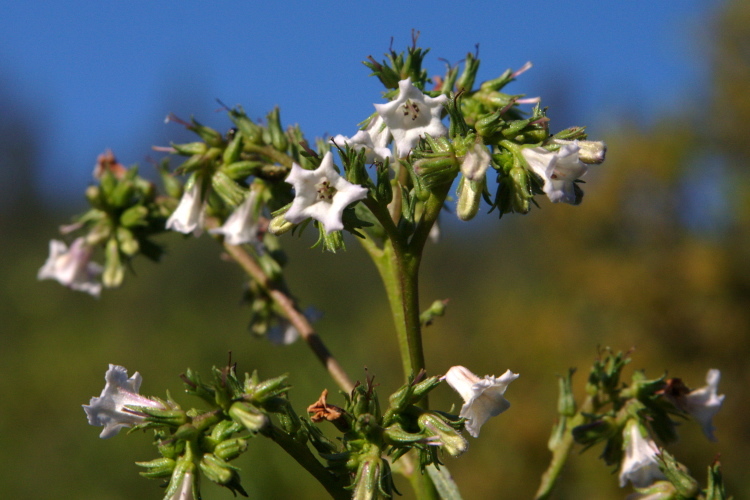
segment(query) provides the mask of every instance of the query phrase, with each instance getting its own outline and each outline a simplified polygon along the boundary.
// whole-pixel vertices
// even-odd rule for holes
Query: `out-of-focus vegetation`
[[[466,455],[446,461],[467,498],[531,498],[549,458],[545,443],[556,412],[556,376],[576,365],[579,391],[598,346],[635,350],[630,369],[645,369],[652,378],[667,371],[693,387],[702,386],[708,368],[721,368],[725,406],[716,419],[718,443],[707,443],[698,426],[689,422],[680,429],[681,442],[669,449],[699,477],[720,452],[728,489],[737,498],[750,497],[750,482],[744,474],[750,445],[750,402],[743,396],[750,379],[750,147],[746,127],[750,117],[750,3],[734,1],[715,19],[712,92],[648,126],[614,120],[604,135],[610,153],[604,166],[590,171],[584,204],[578,207],[548,205],[524,217],[487,218],[468,227],[445,223],[443,243],[428,248],[421,291],[424,306],[439,298],[451,298],[447,315],[425,331],[429,371],[438,374],[459,363],[478,373],[502,373],[507,367],[522,374],[507,392],[513,408],[484,427]],[[66,207],[45,214],[32,193],[35,136],[21,111],[2,116],[2,167],[13,188],[4,187],[0,227],[0,395],[0,490],[5,498],[159,498],[158,482],[139,478],[133,461],[154,459],[148,433],[100,440],[79,406],[100,392],[107,363],[116,363],[143,374],[142,394],[162,396],[165,388],[186,405],[196,403],[183,396],[179,375],[188,367],[207,373],[211,366],[226,363],[228,350],[242,371],[258,370],[263,378],[290,372],[292,402],[300,412],[333,384],[302,342],[284,348],[251,338],[245,328],[249,313],[240,304],[243,276],[232,264],[219,259],[219,248],[209,237],[164,236],[169,253],[158,266],[141,260],[122,289],[105,292],[99,301],[34,277],[46,257],[47,243],[74,209]],[[287,236],[290,286],[305,305],[313,304],[327,314],[316,326],[351,375],[361,379],[367,366],[384,397],[401,382],[400,361],[384,294],[375,285],[377,276],[353,240],[347,253],[330,255],[306,249],[311,242]],[[249,453],[238,460],[245,488],[253,498],[319,498],[324,491],[273,444],[257,437]],[[624,494],[594,449],[572,457],[555,498],[623,498]],[[434,392],[431,405],[446,408],[458,398],[447,389]],[[228,498],[228,492],[206,487],[205,498]]]

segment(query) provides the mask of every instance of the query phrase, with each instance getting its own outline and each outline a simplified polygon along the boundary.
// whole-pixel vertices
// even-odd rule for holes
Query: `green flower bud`
[[[134,205],[123,212],[120,216],[120,225],[127,228],[138,226],[143,226],[147,225],[148,209],[142,205]]]
[[[223,441],[216,446],[213,452],[218,458],[228,461],[236,458],[247,450],[248,446],[247,440],[242,438],[234,438]]]
[[[188,128],[199,135],[208,145],[214,148],[224,148],[224,139],[221,133],[209,127],[203,125],[191,117],[191,124]]]
[[[225,149],[222,156],[222,160],[225,165],[233,163],[238,161],[240,154],[242,150],[242,134],[235,134],[233,138],[229,143]]]
[[[431,440],[422,433],[412,433],[405,431],[401,425],[398,424],[394,424],[384,429],[383,434],[383,438],[388,445],[399,447],[406,445],[409,445],[420,442],[428,442]]]
[[[465,221],[471,220],[478,212],[483,191],[485,184],[485,180],[483,176],[480,181],[472,181],[464,176],[460,181],[457,193],[458,201],[457,200],[456,212],[459,219]]]
[[[628,497],[643,499],[654,500],[676,500],[684,498],[679,496],[674,486],[669,481],[658,481],[646,488],[635,488],[638,494],[636,497],[632,495]]]
[[[228,204],[233,207],[239,206],[244,200],[247,192],[241,187],[224,172],[219,169],[211,178],[212,186],[215,192]]]
[[[468,443],[464,437],[452,426],[437,414],[428,412],[418,416],[418,423],[424,434],[437,437],[441,447],[444,450],[452,456],[456,457],[465,452],[468,448]]]
[[[505,124],[505,122],[502,118],[500,111],[497,111],[492,113],[486,114],[479,117],[475,124],[475,128],[478,134],[483,137],[491,137],[498,133]]]
[[[570,128],[563,130],[559,132],[554,135],[555,139],[560,140],[565,140],[586,139],[587,135],[585,132],[585,127],[570,127]]]
[[[187,174],[202,169],[209,164],[218,158],[223,152],[221,148],[212,147],[202,154],[197,154],[190,157],[177,168],[177,172],[181,174]]]
[[[205,453],[200,463],[200,469],[209,480],[218,484],[223,485],[231,481],[235,473],[235,468],[225,462],[212,454]]]
[[[111,206],[116,207],[123,207],[130,204],[135,190],[134,184],[130,180],[124,179],[119,181],[118,181],[110,193],[108,200]],[[111,176],[113,175],[108,173],[104,176]]]
[[[267,116],[267,128],[271,144],[276,149],[280,151],[286,151],[289,145],[288,140],[282,128],[280,120],[280,112],[278,107],[275,107]]]
[[[105,287],[112,288],[120,286],[124,278],[124,274],[125,270],[120,258],[120,251],[118,243],[114,237],[108,240],[105,251],[105,268],[102,277],[102,281]]]
[[[147,478],[162,478],[171,476],[175,468],[176,464],[175,460],[166,457],[162,457],[151,461],[143,462],[135,462],[138,466],[146,468],[146,471],[139,472],[140,475]]]
[[[286,381],[289,376],[285,374],[277,377],[259,382],[256,382],[251,379],[246,379],[244,388],[247,398],[251,400],[255,403],[262,404],[268,400],[276,397],[287,391],[290,387]]]
[[[240,402],[235,402],[230,408],[228,413],[233,420],[243,425],[248,430],[251,432],[260,432],[269,422],[268,417],[258,409],[248,403]]]
[[[140,246],[138,241],[130,230],[124,227],[117,227],[117,239],[119,244],[119,248],[122,253],[130,257],[134,256],[138,253]]]
[[[285,233],[292,229],[295,225],[285,219],[283,215],[279,215],[270,220],[268,231],[275,235],[280,235]]]
[[[237,180],[244,179],[250,175],[256,174],[262,167],[264,163],[257,161],[238,161],[233,163],[223,165],[221,169],[230,179]]]
[[[666,450],[662,450],[659,459],[659,467],[666,477],[674,486],[677,492],[681,497],[688,498],[692,498],[699,492],[699,484],[690,474],[687,468],[682,464],[676,461],[673,455],[669,454]]]
[[[576,404],[572,388],[572,376],[575,372],[575,369],[570,368],[566,377],[559,377],[558,381],[559,387],[558,412],[561,416],[573,417],[576,413]]]
[[[188,143],[182,144],[178,144],[170,143],[171,147],[179,154],[185,156],[201,155],[205,153],[208,149],[207,143],[200,141]]]
[[[463,72],[456,82],[456,87],[459,91],[464,90],[469,93],[472,90],[478,70],[480,62],[471,52],[468,52],[464,62],[464,70]]]
[[[256,124],[249,119],[242,108],[238,107],[229,111],[230,118],[235,125],[236,125],[243,137],[245,144],[262,144],[262,127]]]
[[[458,160],[452,154],[449,156],[441,156],[434,158],[425,158],[417,160],[414,164],[414,172],[419,178],[420,183],[423,188],[417,191],[417,195],[421,201],[426,201],[430,194],[429,189],[433,186],[440,185],[452,182],[459,170]]]
[[[232,435],[237,432],[241,431],[244,427],[242,425],[230,420],[223,420],[214,426],[211,433],[210,438],[216,442],[221,442],[227,439]]]

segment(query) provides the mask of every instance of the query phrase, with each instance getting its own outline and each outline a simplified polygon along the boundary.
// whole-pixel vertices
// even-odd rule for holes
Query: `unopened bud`
[[[247,403],[237,402],[230,406],[229,415],[232,419],[241,424],[248,430],[252,432],[260,432],[269,422],[268,417],[258,409]]]
[[[512,168],[510,171],[510,175],[512,182],[512,186],[510,204],[513,212],[524,214],[528,213],[530,209],[530,200],[532,196],[529,186],[528,172],[522,168]]]
[[[688,498],[692,498],[698,493],[699,489],[698,483],[690,474],[687,468],[682,464],[676,461],[673,455],[669,454],[666,450],[662,450],[659,459],[659,467],[666,477],[674,486],[680,497]]]
[[[120,258],[120,252],[117,239],[111,238],[107,243],[105,253],[105,268],[102,277],[102,281],[105,287],[111,288],[120,286],[124,278],[124,272],[125,270]]]
[[[465,221],[471,220],[478,212],[480,204],[483,189],[485,184],[485,180],[472,181],[465,177],[462,177],[459,185],[457,194],[458,198],[456,212],[459,219]]]
[[[606,157],[607,147],[603,141],[597,141],[577,140],[573,141],[556,138],[553,139],[553,143],[563,146],[570,144],[573,144],[579,147],[578,155],[581,162],[588,164],[600,164],[604,162]]]
[[[240,438],[232,438],[234,439],[229,439],[218,444],[213,451],[214,455],[224,460],[228,461],[237,457],[246,451],[248,447],[248,443],[246,439]]]
[[[143,462],[136,462],[137,465],[146,469],[147,470],[138,473],[142,476],[149,478],[162,478],[171,476],[175,468],[176,464],[175,460],[166,457],[162,457],[151,461]]]
[[[449,454],[456,457],[465,452],[468,448],[468,442],[461,434],[438,415],[433,413],[424,413],[418,417],[418,424],[425,434],[436,436],[440,446]]]
[[[205,453],[200,463],[200,469],[210,481],[223,485],[231,481],[235,473],[234,468],[213,454]]]
[[[286,220],[283,215],[280,215],[275,217],[270,221],[268,229],[269,232],[275,235],[280,235],[286,233],[294,227],[294,224]]]

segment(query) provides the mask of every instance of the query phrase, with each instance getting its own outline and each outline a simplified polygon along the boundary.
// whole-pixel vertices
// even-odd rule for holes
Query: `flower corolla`
[[[331,141],[338,146],[348,145],[353,148],[358,150],[363,149],[366,151],[365,161],[371,163],[378,161],[383,161],[387,158],[392,158],[392,152],[387,146],[391,137],[391,133],[380,115],[375,115],[363,130],[359,130],[355,135],[349,138],[339,134],[332,138]]]
[[[135,410],[126,408],[127,405],[162,409],[166,409],[161,403],[145,397],[138,394],[142,379],[138,372],[128,379],[127,369],[119,365],[109,364],[109,368],[105,374],[105,387],[99,397],[93,397],[88,405],[82,405],[88,417],[88,424],[96,426],[104,426],[99,438],[109,438],[117,434],[122,427],[128,427],[139,424],[145,419],[146,415]]]
[[[166,223],[166,228],[186,234],[193,233],[195,230],[197,235],[202,229],[205,216],[205,209],[202,190],[199,182],[196,181],[184,192],[178,206],[168,219]]]
[[[510,407],[510,403],[505,399],[504,394],[509,384],[520,376],[508,370],[499,377],[491,376],[479,377],[463,366],[452,366],[443,378],[464,400],[459,416],[467,419],[465,428],[470,435],[477,438],[481,427],[491,417],[499,415]]]
[[[396,146],[396,154],[400,157],[405,157],[426,133],[435,138],[447,134],[447,129],[440,119],[443,107],[448,101],[448,96],[442,95],[433,98],[425,95],[411,83],[411,78],[399,81],[399,93],[397,98],[388,103],[374,105],[377,112],[382,118],[393,136]]]
[[[629,480],[636,488],[646,488],[658,480],[665,478],[658,465],[657,456],[660,452],[655,443],[650,437],[644,437],[641,432],[640,425],[635,421],[630,421],[623,433],[625,450],[625,456],[622,461],[619,478],[620,487],[624,487]]]
[[[82,291],[96,297],[100,295],[102,285],[96,278],[104,271],[100,265],[90,260],[94,249],[87,244],[85,238],[79,237],[68,248],[64,242],[57,240],[50,240],[48,259],[39,271],[37,276],[38,280],[47,279],[54,279],[63,285],[74,290]]]
[[[223,234],[225,242],[234,245],[239,245],[247,243],[257,243],[258,219],[255,211],[258,197],[257,191],[251,190],[243,202],[234,210],[221,227],[215,228],[208,231],[212,234]]]
[[[538,175],[544,182],[543,191],[553,203],[563,202],[575,205],[580,203],[582,196],[582,192],[576,188],[574,181],[580,178],[587,172],[588,168],[579,158],[579,146],[575,144],[568,144],[553,152],[540,147],[524,148],[522,154],[532,171]]]
[[[290,208],[284,215],[285,220],[294,223],[299,223],[310,217],[322,223],[327,233],[343,229],[342,217],[344,209],[354,202],[366,198],[368,191],[365,187],[348,182],[334,169],[333,158],[331,152],[327,152],[318,168],[314,170],[305,170],[295,162],[285,182],[292,184],[295,190],[295,197]]]
[[[712,422],[713,417],[721,408],[725,395],[718,395],[718,385],[721,375],[719,369],[711,369],[707,372],[706,379],[706,386],[692,391],[677,400],[677,405],[682,409],[690,414],[701,426],[708,439],[712,441],[717,441],[714,432],[715,428]]]

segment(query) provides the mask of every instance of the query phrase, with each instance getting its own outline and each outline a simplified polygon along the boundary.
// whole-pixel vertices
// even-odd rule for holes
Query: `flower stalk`
[[[353,382],[316,332],[308,319],[297,307],[293,299],[276,285],[266,274],[257,262],[242,246],[234,245],[224,242],[223,246],[226,251],[249,276],[260,286],[265,289],[274,301],[284,313],[292,325],[297,329],[299,333],[339,387],[346,392],[350,392],[354,386]],[[209,224],[215,227],[217,225],[215,221],[209,221]]]

